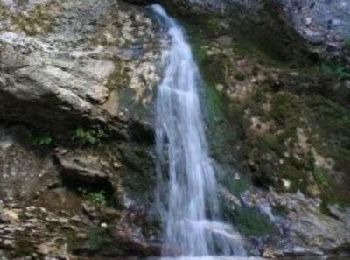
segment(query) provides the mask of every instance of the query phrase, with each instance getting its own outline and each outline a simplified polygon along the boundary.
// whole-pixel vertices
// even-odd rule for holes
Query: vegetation
[[[78,127],[75,131],[73,137],[73,141],[83,144],[95,145],[101,142],[103,138],[107,137],[106,136],[106,134],[101,128],[95,127],[97,128],[91,128]]]
[[[313,170],[313,176],[316,182],[319,186],[323,187],[328,185],[327,174],[327,172],[322,168],[315,166]]]
[[[325,62],[321,63],[319,69],[320,73],[326,76],[333,77],[334,77],[339,80],[345,80],[350,79],[350,70],[343,64],[342,63],[333,61],[334,62]]]
[[[49,145],[53,144],[54,140],[52,136],[49,133],[36,131],[32,131],[31,136],[31,143],[34,145],[38,145],[42,146],[45,145]]]
[[[270,234],[274,231],[274,226],[271,222],[268,216],[259,212],[258,208],[247,208],[243,207],[237,209],[233,212],[231,216],[235,224],[241,233],[246,236],[261,236]]]
[[[243,193],[249,189],[250,185],[249,181],[244,177],[243,177],[239,179],[235,179],[231,178],[231,179],[226,185],[231,193],[233,193],[235,196],[240,197]]]
[[[95,204],[105,206],[107,203],[106,193],[105,191],[93,192],[90,191],[90,192],[85,189],[81,188],[78,188],[79,192],[83,195],[83,197],[92,202]]]

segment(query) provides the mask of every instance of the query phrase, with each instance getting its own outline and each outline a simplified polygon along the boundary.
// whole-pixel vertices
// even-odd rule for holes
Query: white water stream
[[[156,140],[158,160],[159,194],[159,204],[165,231],[163,255],[202,256],[229,255],[245,255],[240,236],[230,225],[221,222],[220,206],[217,195],[218,193],[212,159],[208,156],[208,150],[201,110],[199,92],[201,80],[199,70],[193,58],[191,49],[187,42],[182,30],[175,20],[168,16],[163,8],[158,5],[152,5],[152,9],[160,20],[170,39],[170,47],[164,51],[164,74],[163,79],[158,88],[158,93],[156,109],[157,121],[157,136]]]

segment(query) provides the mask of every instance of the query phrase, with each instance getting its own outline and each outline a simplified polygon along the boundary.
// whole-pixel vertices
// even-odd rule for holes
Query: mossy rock
[[[256,208],[250,208],[242,207],[236,209],[229,214],[232,221],[238,229],[242,235],[247,236],[262,236],[269,235],[274,232],[275,228],[274,224],[270,220],[268,216],[263,214]]]

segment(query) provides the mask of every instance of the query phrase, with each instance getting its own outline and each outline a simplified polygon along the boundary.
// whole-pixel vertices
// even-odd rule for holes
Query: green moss
[[[233,27],[235,18],[231,21],[230,32],[220,29],[220,17],[215,17],[209,22],[197,17],[201,22],[186,26],[195,55],[206,83],[205,98],[208,111],[209,141],[216,159],[221,158],[222,162],[235,162],[234,156],[240,161],[244,172],[250,172],[254,183],[267,188],[271,185],[281,192],[295,192],[299,190],[306,194],[310,185],[314,185],[313,178],[320,188],[322,198],[328,201],[343,201],[347,194],[350,201],[350,194],[342,188],[350,185],[348,166],[350,162],[349,140],[350,134],[348,100],[349,94],[337,83],[348,78],[349,71],[342,63],[334,61],[323,62],[319,66],[316,60],[311,60],[298,36],[289,31],[280,17],[263,19],[262,24],[268,25],[258,32],[249,32],[249,21],[244,21],[240,27]],[[278,80],[268,79],[255,88],[251,96],[242,101],[232,102],[223,95],[231,85],[232,77],[240,81],[245,80],[245,75],[235,71],[235,62],[242,57],[259,63],[251,73],[256,76],[262,67],[271,66],[277,69],[273,73],[278,73]],[[312,147],[316,149],[323,157],[334,158],[336,175],[343,180],[337,182],[326,173],[320,173],[313,165]],[[215,44],[215,40],[223,34],[233,37],[232,53],[209,53]],[[255,135],[248,131],[253,116],[270,126],[266,131]],[[307,142],[306,147],[300,147],[297,129],[303,129]],[[266,10],[272,10],[268,16],[280,12],[273,3],[267,3]],[[282,183],[282,178],[291,181],[291,189],[285,190]],[[266,28],[270,28],[274,33],[267,35]],[[291,45],[297,46],[290,52]],[[298,63],[298,69],[291,68]],[[336,192],[329,191],[331,186]],[[226,51],[231,48],[226,45]],[[221,90],[216,90],[219,85]],[[312,65],[312,67],[302,67]]]
[[[321,137],[321,140],[315,139],[314,141],[318,151],[319,151],[327,157],[334,158],[336,170],[341,171],[348,172],[348,166],[350,162],[350,109],[320,96],[315,96],[308,100],[310,107],[313,112],[311,119],[313,124],[317,127],[317,131]],[[326,141],[324,143],[320,140]]]
[[[250,184],[249,180],[244,177],[237,179],[230,178],[230,180],[226,181],[225,184],[228,188],[231,193],[238,197],[239,197],[245,192],[248,190],[249,190],[251,184]]]
[[[327,186],[328,184],[327,171],[325,169],[315,166],[313,170],[313,176],[317,184],[321,187]]]
[[[292,128],[296,128],[297,126],[301,126],[300,120],[301,120],[303,104],[297,96],[287,92],[278,92],[272,96],[271,103],[271,110],[269,115],[272,119],[279,124],[284,127]]]
[[[233,222],[241,233],[242,235],[249,236],[261,236],[271,234],[274,230],[274,225],[270,222],[269,217],[259,212],[259,210],[255,208],[238,208],[231,215]]]
[[[207,55],[207,49],[210,39],[193,25],[185,24],[194,55],[200,68],[200,71],[204,79],[203,86],[204,90],[202,94],[204,106],[203,106],[206,110],[208,128],[209,142],[213,157],[222,162],[226,162],[232,161],[233,151],[233,147],[237,139],[237,130],[230,122],[228,116],[228,102],[222,93],[215,88],[219,85],[224,88],[226,84],[227,80],[230,61],[228,56],[224,54]]]
[[[349,68],[345,66],[346,65],[342,63],[337,61],[323,61],[319,66],[319,73],[322,75],[329,77],[333,77],[339,80],[349,80],[350,78],[350,72]]]

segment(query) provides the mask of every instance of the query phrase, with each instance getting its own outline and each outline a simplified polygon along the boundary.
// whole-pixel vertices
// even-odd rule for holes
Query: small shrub
[[[345,80],[350,79],[350,72],[348,68],[344,65],[339,62],[325,62],[320,65],[320,70],[319,68],[320,73],[326,76],[333,77],[334,77],[339,80]]]
[[[31,143],[34,145],[41,145],[39,146],[46,145],[51,145],[53,142],[53,138],[47,133],[32,132],[31,137]]]
[[[313,170],[313,176],[315,180],[318,185],[323,187],[328,185],[327,174],[326,176],[326,171],[322,168],[315,166]]]
[[[107,203],[106,192],[104,191],[94,192],[90,192],[85,189],[81,188],[78,188],[79,192],[83,195],[83,197],[92,202],[99,205],[105,206]]]
[[[249,189],[250,185],[247,179],[242,178],[240,179],[231,179],[227,185],[228,185],[228,190],[229,188],[230,192],[239,197],[246,191]]]
[[[100,128],[88,128],[78,127],[75,131],[73,136],[73,140],[83,144],[97,145],[96,144],[100,143],[102,138],[106,137],[106,135],[104,131]]]
[[[243,235],[252,236],[261,236],[269,234],[273,231],[274,227],[272,222],[271,224],[269,217],[261,213],[255,208],[237,208],[232,216],[235,223],[239,230]]]

